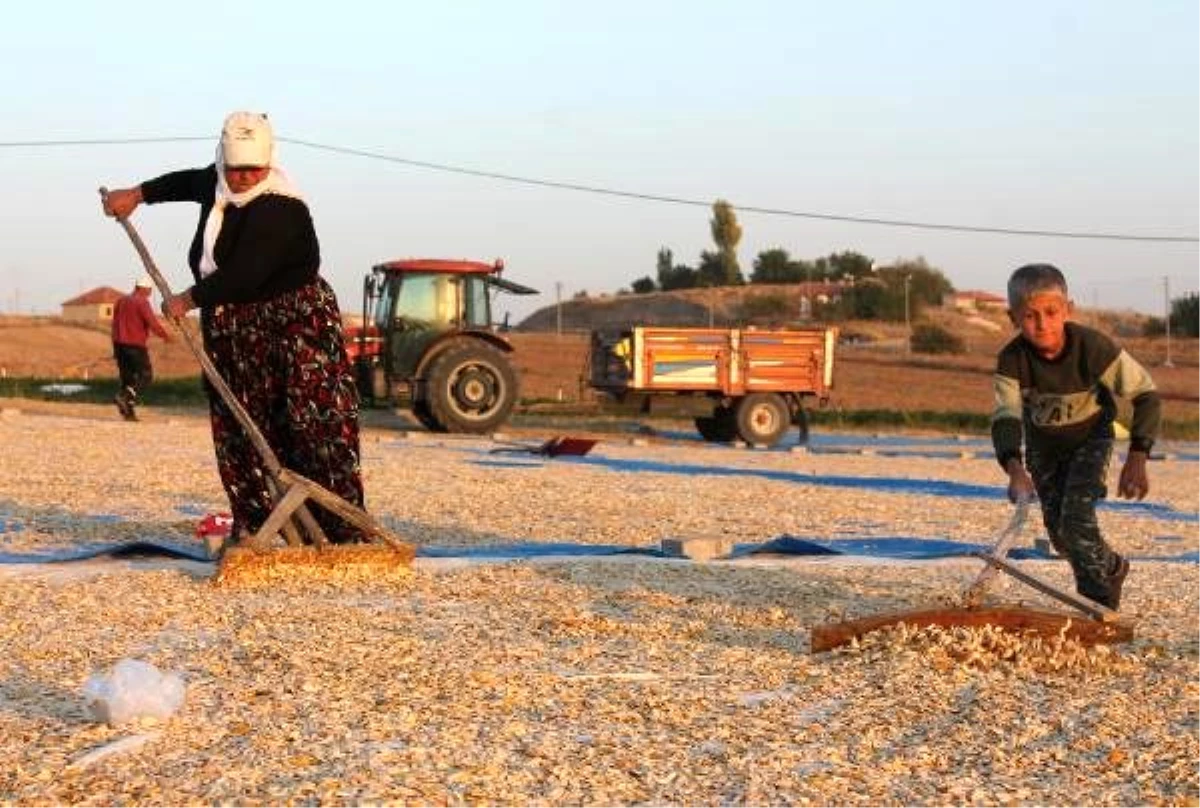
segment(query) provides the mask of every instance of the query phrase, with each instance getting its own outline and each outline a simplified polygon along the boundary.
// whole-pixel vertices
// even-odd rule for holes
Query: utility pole
[[[559,336],[563,336],[563,281],[554,281],[554,306],[556,322],[556,332]]]
[[[910,306],[910,292],[911,274],[907,274],[904,279],[904,297],[906,338],[905,345],[905,357],[910,356],[912,336]]]
[[[1169,284],[1169,277],[1163,276],[1164,300],[1164,312],[1166,347],[1166,358],[1163,366],[1169,368],[1173,367],[1171,345],[1171,310]]]

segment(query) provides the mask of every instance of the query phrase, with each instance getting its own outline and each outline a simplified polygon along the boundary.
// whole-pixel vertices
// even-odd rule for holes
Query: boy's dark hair
[[[1036,293],[1059,289],[1066,298],[1068,294],[1068,287],[1063,273],[1053,265],[1040,263],[1022,266],[1013,272],[1008,282],[1007,289],[1008,303],[1010,310],[1016,310],[1030,297]]]

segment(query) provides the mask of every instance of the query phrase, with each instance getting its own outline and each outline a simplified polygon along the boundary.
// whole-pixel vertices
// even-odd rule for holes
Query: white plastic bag
[[[184,701],[185,685],[181,677],[174,673],[162,673],[154,665],[138,660],[126,658],[119,661],[109,674],[91,676],[84,687],[84,697],[90,711],[96,719],[115,726],[140,718],[166,719],[176,712]]]

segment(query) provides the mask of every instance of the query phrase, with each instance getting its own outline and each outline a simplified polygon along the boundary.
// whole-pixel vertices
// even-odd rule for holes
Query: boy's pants
[[[147,347],[114,343],[114,357],[117,363],[121,384],[132,393],[131,403],[135,403],[138,395],[142,389],[149,385],[153,377],[151,364]]]
[[[1101,535],[1096,514],[1096,502],[1107,495],[1106,481],[1113,445],[1112,438],[1090,438],[1073,451],[1066,453],[1042,453],[1030,446],[1025,463],[1034,482],[1041,504],[1044,523],[1051,542],[1057,552],[1067,557],[1074,573],[1077,591],[1086,597],[1105,603],[1108,599],[1112,574],[1117,569],[1119,557],[1107,544]]]

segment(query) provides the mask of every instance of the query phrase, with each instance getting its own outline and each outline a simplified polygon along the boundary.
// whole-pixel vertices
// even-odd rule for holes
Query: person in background
[[[1020,333],[1000,351],[994,381],[995,400],[991,430],[996,458],[1009,477],[1008,496],[1014,502],[1038,497],[1051,544],[1070,561],[1079,594],[1117,610],[1130,563],[1103,540],[1096,518],[1096,502],[1107,495],[1107,475],[1113,447],[1117,397],[1132,400],[1131,443],[1119,478],[1118,496],[1142,500],[1149,491],[1147,460],[1160,426],[1161,402],[1148,371],[1104,334],[1069,320],[1073,307],[1063,273],[1051,264],[1030,264],[1015,270],[1008,283],[1009,317]],[[1022,463],[1022,441],[1027,451]]]
[[[137,281],[133,290],[119,299],[114,308],[111,330],[113,350],[119,373],[121,388],[115,396],[115,403],[121,416],[129,421],[137,421],[136,408],[141,392],[153,379],[152,365],[147,347],[148,336],[151,332],[169,343],[171,337],[151,310],[150,302],[153,286],[151,278],[146,274]]]
[[[320,248],[309,208],[278,162],[272,129],[265,114],[235,111],[224,120],[214,164],[173,172],[106,195],[104,213],[125,218],[141,203],[190,202],[199,204],[199,218],[188,254],[194,285],[163,301],[163,313],[175,319],[198,307],[206,350],[223,379],[251,417],[283,465],[311,479],[356,506],[363,507],[358,420],[359,399],[345,348],[340,312],[334,292],[319,274]],[[264,462],[218,393],[207,384],[214,444],[220,476],[231,505],[233,540],[256,533],[273,508]],[[332,542],[363,541],[361,532],[320,508],[314,513]]]

